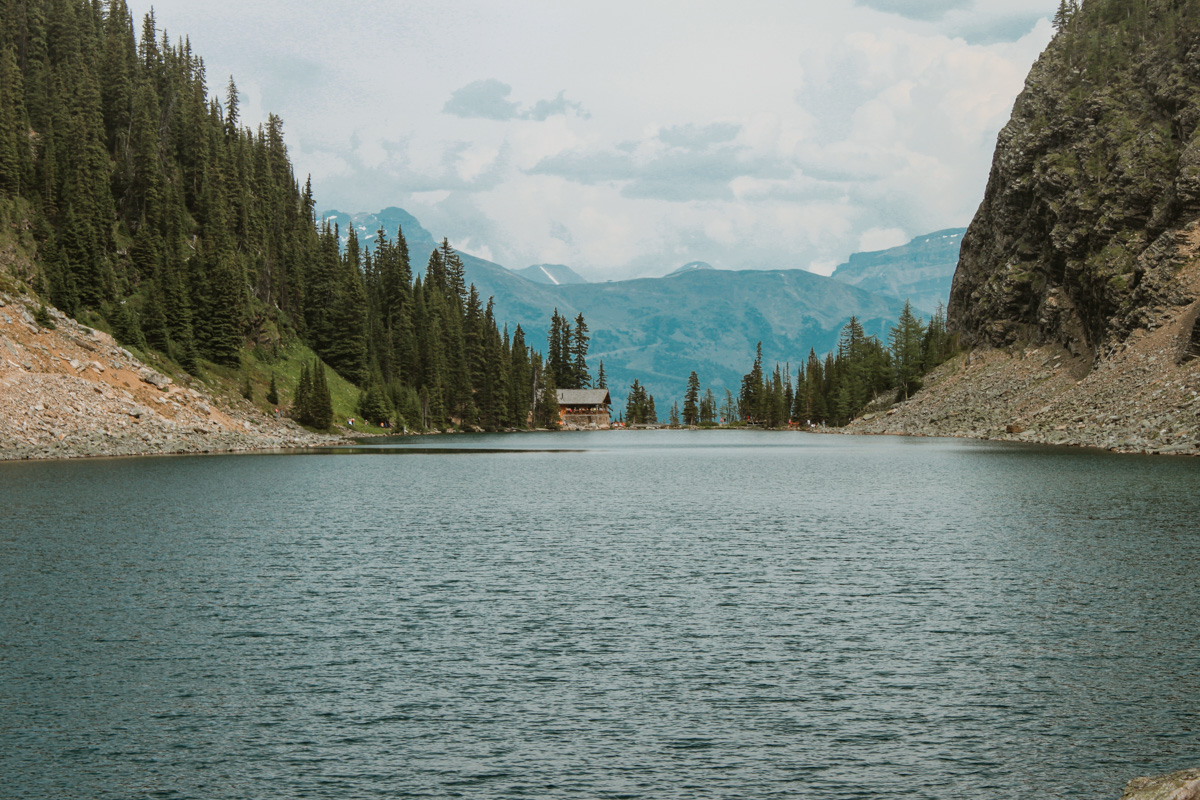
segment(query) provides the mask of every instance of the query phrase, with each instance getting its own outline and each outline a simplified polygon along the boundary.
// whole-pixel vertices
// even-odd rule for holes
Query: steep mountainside
[[[948,229],[917,237],[905,245],[875,252],[855,253],[832,273],[833,278],[865,290],[910,300],[915,308],[927,314],[934,314],[939,304],[945,306],[949,297],[952,279],[958,262],[964,229]]]
[[[977,349],[938,369],[915,398],[853,425],[859,431],[1000,438],[1103,447],[1116,450],[1200,455],[1200,148],[1200,0],[1089,0],[1071,15],[1032,70],[1007,126],[1001,132],[985,197],[964,238],[949,307],[949,326]]]
[[[1002,345],[1028,340],[1059,342],[1089,360],[1150,322],[1156,307],[1182,308],[1195,299],[1174,280],[1183,262],[1195,253],[1180,250],[1182,229],[1200,216],[1200,3],[1195,0],[1089,0],[1070,19],[1033,68],[1007,126],[1001,132],[985,197],[965,237],[949,308],[951,323],[969,342]]]

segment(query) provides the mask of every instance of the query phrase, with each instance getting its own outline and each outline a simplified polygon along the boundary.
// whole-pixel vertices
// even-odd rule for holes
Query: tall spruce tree
[[[683,409],[683,423],[689,426],[699,425],[700,419],[699,397],[700,383],[697,372],[693,371],[689,374]]]
[[[326,430],[331,426],[333,419],[333,411],[331,395],[327,382],[325,367],[319,359],[314,361],[312,371],[311,417],[313,426],[322,430]]]
[[[589,330],[581,311],[576,318],[570,344],[572,361],[571,370],[572,388],[579,389],[587,388],[591,382],[591,378],[586,362],[590,338],[588,334]]]
[[[897,389],[898,399],[907,400],[911,394],[919,389],[921,384],[919,379],[923,372],[924,363],[923,344],[925,336],[925,327],[913,312],[910,303],[906,300],[901,315],[889,335],[889,341],[894,372],[894,383]]]

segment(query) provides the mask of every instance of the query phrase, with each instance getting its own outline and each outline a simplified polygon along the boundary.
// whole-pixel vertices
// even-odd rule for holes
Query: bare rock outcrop
[[[1135,778],[1128,783],[1120,800],[1200,800],[1200,769],[1189,769],[1162,776]]]
[[[1178,254],[1189,224],[1200,218],[1200,23],[1191,4],[1149,0],[1132,5],[1098,1],[1083,4],[1034,65],[998,142],[984,199],[963,240],[948,311],[950,325],[970,345],[1006,347],[1024,342],[1057,343],[1079,357],[1094,360],[1150,321],[1158,307],[1184,308],[1198,298],[1175,279],[1182,263]]]

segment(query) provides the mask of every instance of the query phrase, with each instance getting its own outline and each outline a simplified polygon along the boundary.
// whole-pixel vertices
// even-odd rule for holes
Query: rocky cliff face
[[[1095,361],[1139,328],[1151,329],[1190,310],[1197,296],[1176,277],[1184,266],[1198,255],[1187,234],[1200,216],[1200,2],[1193,0],[1086,0],[1035,65],[999,139],[985,198],[965,237],[949,303],[950,323],[970,344],[1004,346],[1020,343],[1059,343],[1084,360]]]

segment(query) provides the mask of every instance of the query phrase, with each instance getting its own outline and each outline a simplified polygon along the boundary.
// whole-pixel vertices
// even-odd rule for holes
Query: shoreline
[[[927,375],[927,386],[908,400],[890,405],[877,403],[839,432],[849,435],[890,435],[961,438],[1102,449],[1113,453],[1200,456],[1200,359],[1181,360],[1176,353],[1177,332],[1165,327],[1157,331],[1139,331],[1112,354],[1093,365],[1056,345],[980,351],[958,356]]]
[[[232,432],[214,434],[178,433],[156,446],[147,447],[136,441],[106,441],[89,448],[83,441],[65,439],[36,446],[16,447],[0,446],[0,463],[167,456],[289,453],[364,445],[376,439],[479,435],[477,431],[435,431],[361,435],[315,434],[300,428],[280,437]],[[722,427],[705,428],[663,427],[650,429],[657,431],[757,431],[769,433],[835,436],[890,437],[989,441],[1099,451],[1125,455],[1166,455],[1200,457],[1200,446],[1175,447],[1158,449],[1114,446],[1073,439],[1052,440],[1035,434],[979,433],[953,433],[941,431],[870,429],[864,425],[874,421],[858,419],[846,427],[811,430],[782,428]],[[578,433],[582,431],[538,429],[530,430],[514,429],[489,433],[505,435],[540,433]],[[627,432],[613,427],[612,432]]]
[[[990,350],[958,357],[929,374],[929,385],[907,401],[872,410],[835,432],[847,435],[900,435],[904,437],[970,439],[1094,449],[1133,455],[1200,457],[1200,362],[1160,366],[1138,353],[1136,369],[1121,361],[1106,361],[1080,377],[1081,365],[1050,344],[1042,348],[1013,351]]]
[[[85,327],[55,309],[47,308],[53,327],[41,327],[33,317],[38,307],[30,298],[0,294],[0,461],[10,461],[223,452],[318,446],[346,440],[343,435],[311,433],[288,419],[270,417],[245,400],[218,397],[208,387],[185,373],[172,377],[135,357],[105,333]]]

